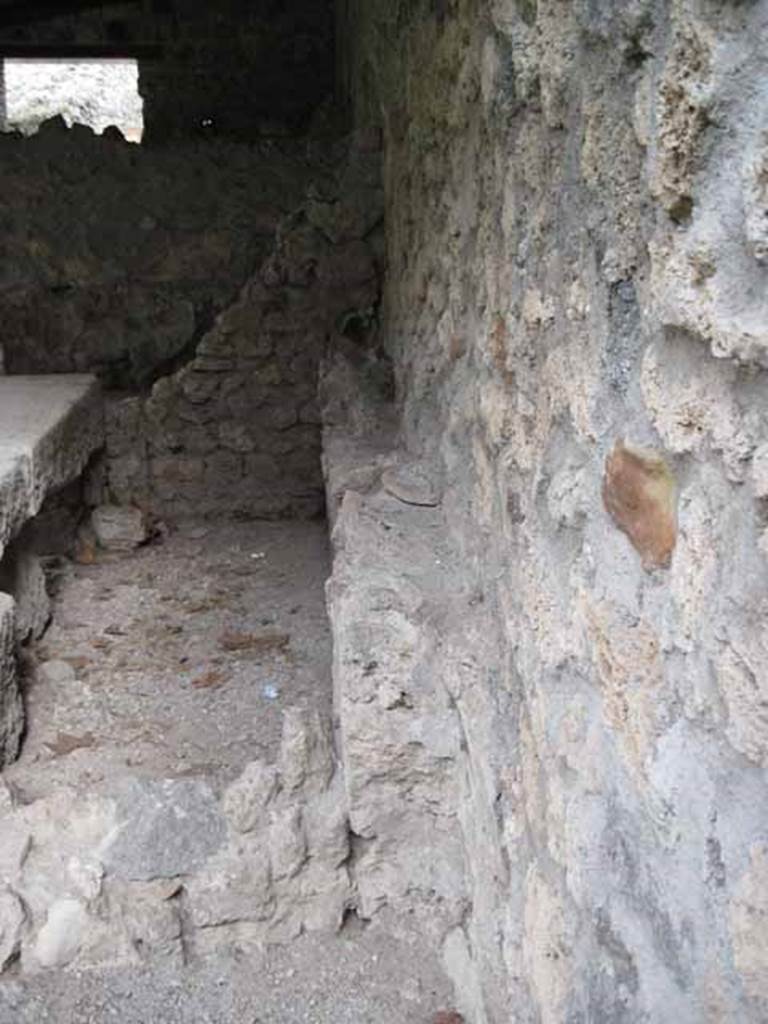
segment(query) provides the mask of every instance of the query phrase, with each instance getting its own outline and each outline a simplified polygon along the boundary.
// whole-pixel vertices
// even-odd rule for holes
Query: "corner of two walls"
[[[634,5],[458,0],[398,8],[383,3],[347,5],[357,87],[366,92],[358,108],[383,110],[388,259],[383,308],[384,343],[396,362],[399,461],[441,481],[442,514],[407,512],[367,478],[342,504],[336,531],[337,563],[331,591],[342,692],[351,736],[374,742],[400,718],[389,754],[393,768],[385,812],[363,758],[346,751],[355,830],[355,785],[369,785],[369,818],[361,812],[360,884],[373,878],[374,906],[409,902],[440,922],[447,962],[472,1021],[541,1020],[761,1021],[768,1011],[766,692],[768,429],[765,185],[768,156],[761,62],[768,40],[768,4],[640,2]],[[385,664],[367,665],[351,599],[357,570],[374,564],[379,594],[370,594],[370,649],[385,651]],[[427,596],[418,568],[425,530],[438,539],[436,560],[450,559],[436,601]],[[389,837],[394,855],[408,839],[397,832],[419,810],[442,824],[386,873]],[[371,546],[377,521],[413,555],[410,564]],[[436,877],[441,863],[461,867],[461,875],[427,886],[429,859]],[[408,749],[433,756],[428,773],[417,757],[398,759]],[[442,718],[443,755],[431,732]],[[398,645],[412,661],[394,663]],[[363,730],[359,700],[371,713]]]
[[[2,137],[4,186],[19,199],[10,211],[5,243],[9,257],[1,299],[6,369],[11,373],[97,372],[107,388],[107,447],[90,481],[89,500],[136,506],[161,518],[232,515],[248,517],[312,516],[322,514],[324,503],[320,456],[320,419],[316,399],[318,363],[338,317],[376,304],[379,288],[378,246],[369,237],[381,219],[377,155],[358,154],[358,164],[376,162],[375,184],[363,169],[356,175],[339,144],[292,141],[243,144],[209,141],[159,149],[134,147],[115,137],[98,138],[85,128],[68,129],[57,119],[30,138]],[[348,212],[334,221],[336,207]]]

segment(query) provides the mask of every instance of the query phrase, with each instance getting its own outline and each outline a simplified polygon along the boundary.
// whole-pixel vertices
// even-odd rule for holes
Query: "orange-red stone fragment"
[[[657,452],[630,447],[619,440],[607,458],[602,493],[605,507],[618,527],[625,533],[642,558],[643,565],[647,570],[668,566],[677,540],[675,481],[665,460]]]

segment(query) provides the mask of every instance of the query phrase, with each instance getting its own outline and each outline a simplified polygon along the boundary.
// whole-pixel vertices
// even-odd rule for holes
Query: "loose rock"
[[[148,540],[148,531],[144,513],[137,508],[106,505],[93,510],[91,521],[99,546],[107,550],[119,552],[127,552],[133,550]]]

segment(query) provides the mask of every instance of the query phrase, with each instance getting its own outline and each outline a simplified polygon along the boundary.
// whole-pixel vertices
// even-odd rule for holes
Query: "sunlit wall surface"
[[[33,134],[44,120],[61,114],[68,125],[85,124],[99,134],[110,125],[117,126],[129,142],[140,142],[143,134],[143,103],[138,91],[138,66],[135,60],[125,59],[65,61],[52,60],[5,59],[3,63],[4,95],[3,130]]]

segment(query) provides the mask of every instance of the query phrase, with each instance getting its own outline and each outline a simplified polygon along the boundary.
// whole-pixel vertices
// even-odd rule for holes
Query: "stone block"
[[[26,915],[22,904],[17,895],[5,887],[0,887],[0,975],[20,954],[23,931],[26,920]]]
[[[103,505],[94,510],[91,517],[91,524],[99,546],[106,550],[121,552],[131,551],[145,543],[148,537],[147,523],[144,513],[138,508],[127,506]]]
[[[223,803],[225,813],[232,827],[241,833],[251,832],[267,823],[267,808],[277,792],[277,775],[275,767],[259,761],[254,761],[246,767],[239,778],[229,786],[225,793]]]
[[[273,812],[269,835],[269,842],[272,874],[275,879],[292,878],[299,872],[307,857],[307,841],[302,819],[302,810],[300,805],[292,805]]]
[[[34,948],[34,957],[39,964],[46,968],[57,968],[65,966],[75,958],[85,940],[89,925],[88,914],[83,904],[78,900],[63,898],[54,902],[49,909],[47,919],[37,936]]]
[[[334,764],[332,744],[328,726],[318,712],[298,707],[288,707],[285,712],[279,762],[280,784],[285,792],[321,792],[328,787],[334,772]]]
[[[146,881],[191,874],[202,867],[223,845],[226,835],[226,823],[213,792],[204,782],[183,780],[159,780],[131,779],[123,783],[116,796],[117,830],[103,857],[107,873],[126,880]]]
[[[207,868],[190,880],[187,890],[191,920],[197,928],[207,928],[242,921],[264,921],[270,918],[274,911],[274,897],[268,852],[257,841],[229,850],[213,860]]]
[[[73,375],[35,377],[11,376],[0,378],[0,553],[26,522],[38,513],[46,497],[80,475],[92,454],[104,444],[103,412],[99,388],[93,377]]]
[[[42,637],[50,619],[51,609],[45,575],[40,558],[31,552],[24,549],[23,544],[15,543],[8,549],[0,567],[0,591],[6,592],[12,595],[16,603],[16,634],[18,644]]]

